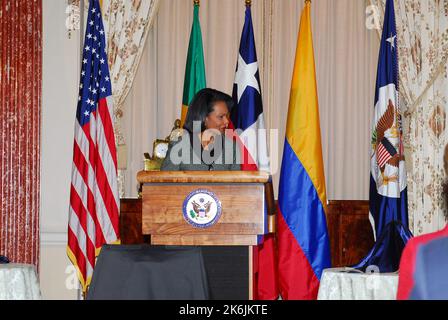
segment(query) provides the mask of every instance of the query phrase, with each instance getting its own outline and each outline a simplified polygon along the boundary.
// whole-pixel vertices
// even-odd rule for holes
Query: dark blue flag
[[[355,268],[365,269],[369,266],[377,266],[380,272],[392,272],[398,269],[402,250],[407,241],[412,235],[408,228],[407,184],[403,143],[402,123],[399,105],[398,49],[394,7],[393,0],[387,0],[379,56],[375,95],[374,116],[372,129],[371,152],[370,201],[370,217],[376,240],[375,246],[363,260]]]

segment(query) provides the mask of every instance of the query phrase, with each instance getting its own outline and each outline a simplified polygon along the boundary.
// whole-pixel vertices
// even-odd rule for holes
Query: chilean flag
[[[237,129],[238,133],[237,139],[240,143],[242,159],[241,169],[249,171],[269,171],[269,163],[266,134],[263,111],[259,73],[251,14],[250,6],[246,6],[245,21],[242,33],[236,73],[233,91],[233,97],[235,105],[231,112],[231,128]],[[272,300],[278,298],[278,292],[275,257],[275,251],[274,234],[269,234],[260,239],[260,245],[253,248],[254,284],[253,291],[255,300]]]

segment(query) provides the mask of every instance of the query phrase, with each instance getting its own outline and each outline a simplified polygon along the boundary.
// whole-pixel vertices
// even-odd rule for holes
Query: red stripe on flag
[[[379,166],[381,167],[386,164],[387,161],[392,158],[392,157],[385,147],[380,143],[377,150],[377,156],[378,160],[377,161]]]
[[[70,201],[73,211],[77,216],[81,226],[86,236],[86,251],[87,257],[92,266],[95,264],[95,247],[88,230],[87,223],[87,212],[83,204],[81,199],[76,191],[72,185],[71,190]]]
[[[279,287],[281,295],[284,300],[316,300],[320,283],[304,253],[294,236],[291,232],[278,206],[277,220],[278,238],[277,238],[279,250],[278,251],[278,260],[282,267],[278,270],[279,276]]]
[[[241,157],[241,170],[244,171],[258,171],[258,169],[257,165],[250,154],[248,150],[242,141],[240,137],[236,134],[235,129],[233,123],[229,119],[229,129],[231,130],[226,130],[226,136],[234,141],[236,141],[238,146],[240,150]]]
[[[112,157],[115,169],[115,173],[117,173],[117,161],[116,146],[114,133],[112,120],[109,111],[106,98],[104,98],[99,100],[98,107],[98,112],[102,122],[104,129],[105,136],[108,146],[108,148]]]
[[[95,155],[96,145],[91,136],[91,129],[89,123],[88,123],[82,127],[84,134],[87,139],[89,145],[88,146],[88,150],[84,150],[84,154],[86,154],[88,158],[86,161],[88,160],[88,161],[93,168],[94,170],[96,161]],[[95,112],[91,112],[91,117],[94,118],[90,121],[96,121],[94,120],[95,116]]]
[[[275,234],[268,234],[263,236],[263,243],[253,247],[254,265],[254,270],[258,271],[254,274],[254,300],[273,300],[277,299],[279,290],[278,287],[277,274],[278,274],[275,237]]]
[[[119,218],[118,207],[112,190],[102,163],[101,161],[98,161],[96,165],[96,169],[95,171],[97,184],[104,203],[105,208],[109,216],[116,235],[118,238],[119,234]],[[99,154],[97,149],[96,152],[96,156],[99,160],[100,158]]]
[[[90,188],[88,180],[89,172],[89,165],[86,160],[77,143],[75,143],[74,150],[74,163],[84,181],[84,183],[87,189],[87,203],[83,205],[87,205],[87,209],[91,216],[95,224],[96,232],[95,243],[95,247],[99,247],[105,242],[105,238],[103,233],[101,229],[96,227],[99,225],[96,211],[95,202],[94,196],[92,190]],[[93,183],[96,184],[95,177],[93,178]]]
[[[69,226],[68,231],[68,246],[73,254],[76,260],[76,264],[83,278],[83,279],[80,280],[82,281],[84,285],[87,277],[87,269],[86,271],[87,266],[85,257],[81,249],[80,249],[78,241],[76,236]]]

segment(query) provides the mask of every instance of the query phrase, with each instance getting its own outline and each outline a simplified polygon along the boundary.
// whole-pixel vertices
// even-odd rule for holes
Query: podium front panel
[[[142,228],[143,234],[150,234],[152,244],[181,245],[257,245],[257,235],[265,234],[265,217],[264,184],[258,183],[218,184],[170,183],[146,183],[143,187],[142,196],[143,200],[142,211]],[[206,228],[198,228],[188,223],[183,214],[183,205],[186,198],[195,190],[206,190],[214,193],[221,204],[221,215],[214,225]]]

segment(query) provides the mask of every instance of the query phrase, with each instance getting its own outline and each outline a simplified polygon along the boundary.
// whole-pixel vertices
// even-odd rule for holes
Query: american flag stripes
[[[394,147],[389,141],[387,138],[383,138],[381,142],[379,144],[377,150],[377,157],[378,165],[379,167],[383,167],[397,152]]]
[[[75,125],[73,161],[68,230],[68,241],[67,254],[77,269],[84,293],[90,283],[95,263],[95,258],[103,244],[117,242],[119,235],[119,201],[117,179],[117,159],[112,117],[113,108],[110,97],[112,93],[105,42],[105,38],[99,0],[91,0],[89,8],[83,52],[78,102]]]

